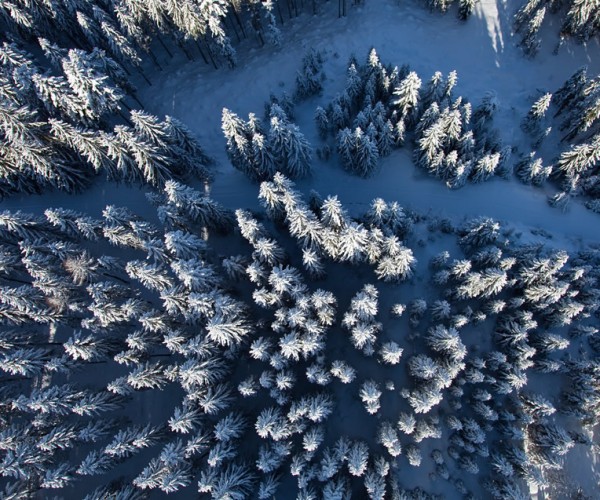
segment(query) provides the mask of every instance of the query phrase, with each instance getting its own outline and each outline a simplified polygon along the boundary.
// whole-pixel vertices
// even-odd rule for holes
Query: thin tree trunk
[[[155,54],[154,53],[149,47],[148,49],[148,53],[153,62],[158,68],[161,72],[163,70],[162,66],[159,64]]]
[[[197,39],[194,39],[194,41],[203,59],[206,64],[209,64],[209,62],[201,47],[201,46]]]
[[[148,84],[148,85],[152,86],[152,84],[150,80],[147,77],[141,68],[142,67],[138,67],[137,69],[139,73]]]
[[[247,35],[244,28],[243,24],[239,15],[239,14],[235,8],[235,6],[231,3],[234,16],[241,30],[244,37],[245,38],[247,38]]]
[[[228,14],[226,17],[226,18],[229,22],[229,23],[235,34],[237,39],[238,43],[241,42],[241,38],[240,38],[239,34],[235,25],[234,19],[232,19],[232,16],[230,12],[228,12]]]
[[[157,37],[157,39],[162,46],[165,51],[166,51],[170,58],[173,58],[173,55],[164,42],[160,34],[158,34]]]
[[[176,38],[176,42],[177,44],[184,53],[189,61],[194,61],[194,59],[193,57],[185,47],[181,40],[177,39]]]
[[[128,280],[121,278],[120,277],[110,273],[102,273],[104,276],[113,278],[125,284],[129,284],[132,283]]]
[[[276,2],[277,8],[277,9],[279,17],[281,24],[282,25],[284,25],[284,22],[282,14],[279,0]]]
[[[213,56],[212,51],[209,44],[204,40],[206,44],[209,57],[215,69],[218,69],[218,65],[217,65]]]

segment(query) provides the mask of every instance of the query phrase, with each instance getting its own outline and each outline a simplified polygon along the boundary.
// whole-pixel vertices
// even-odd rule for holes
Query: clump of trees
[[[584,431],[598,416],[594,358],[564,358],[560,353],[599,350],[593,319],[600,305],[598,252],[591,250],[572,255],[538,246],[505,245],[503,227],[489,218],[476,218],[454,229],[460,259],[443,252],[430,260],[438,297],[410,301],[405,327],[402,306],[396,303],[392,324],[379,313],[383,285],[364,284],[343,304],[327,286],[315,287],[333,265],[360,266],[381,282],[406,280],[414,270],[414,255],[398,238],[409,239],[413,226],[420,223],[395,204],[376,199],[366,213],[353,219],[335,196],[310,209],[288,179],[279,173],[261,184],[259,197],[271,222],[243,209],[231,212],[195,189],[171,180],[149,198],[157,210],[159,225],[154,225],[123,207],[107,206],[98,219],[69,209],[47,209],[43,217],[16,211],[0,213],[0,370],[3,374],[2,406],[7,409],[0,423],[0,474],[7,479],[9,493],[63,488],[123,467],[134,456],[145,464],[126,479],[129,494],[152,489],[170,493],[193,487],[214,497],[273,496],[286,474],[296,479],[299,493],[307,495],[319,487],[333,494],[359,491],[375,499],[403,490],[389,469],[399,459],[417,468],[427,461],[420,444],[428,438],[447,450],[432,454],[436,475],[447,480],[457,470],[479,475],[483,459],[490,462],[491,474],[486,483],[493,497],[518,491],[521,479],[544,486],[545,471],[558,468],[572,447],[591,444]],[[333,434],[327,420],[347,408],[337,408],[339,394],[352,394],[363,408],[361,418],[378,420],[369,440]],[[135,417],[130,408],[149,394],[159,398],[162,390],[179,395],[164,422],[151,424]],[[529,390],[527,381],[531,370],[570,381],[557,399]],[[493,333],[490,351],[474,351],[471,336],[490,320]],[[231,256],[217,255],[211,248],[211,237],[225,234],[241,253]],[[377,367],[366,374],[350,353],[356,349]],[[396,418],[381,419],[392,396],[401,410]],[[104,495],[121,491],[111,484],[93,494]],[[90,375],[85,385],[72,375],[77,370]],[[289,233],[299,248],[284,242],[280,232]],[[440,404],[453,410],[441,420]],[[468,491],[463,481],[455,478],[455,487]],[[405,386],[400,370],[411,377]],[[399,334],[406,327],[413,335]]]
[[[57,70],[52,75],[34,61],[34,57],[15,43],[4,42],[0,50],[0,71],[3,81],[2,109],[0,113],[0,134],[5,145],[0,166],[0,195],[6,196],[16,192],[40,192],[46,189],[58,189],[70,192],[84,190],[100,172],[112,180],[147,184],[161,188],[168,179],[185,179],[194,176],[206,181],[210,180],[212,161],[186,126],[169,115],[164,120],[143,111],[131,110],[126,102],[126,96],[136,99],[135,92],[129,83],[125,67],[100,49],[86,50],[81,49],[57,50],[51,54]],[[119,112],[130,125],[111,125],[112,117]],[[123,108],[130,109],[129,116],[123,115]]]
[[[570,199],[581,196],[586,197],[585,206],[594,211],[600,211],[598,174],[600,166],[600,157],[597,150],[600,145],[600,89],[597,78],[590,78],[587,74],[587,69],[583,67],[578,70],[554,93],[546,93],[535,101],[522,123],[523,128],[531,137],[534,148],[540,146],[544,139],[553,129],[561,136],[560,142],[569,145],[546,167],[542,158],[536,157],[536,152],[532,152],[518,163],[515,174],[525,183],[539,185],[549,178],[558,184],[560,191],[549,200],[550,204],[566,209]],[[551,117],[549,111],[553,112]]]
[[[539,31],[546,19],[553,15],[558,16],[561,24],[559,34],[559,40],[557,48],[567,39],[573,39],[579,43],[583,43],[594,37],[598,32],[600,24],[600,6],[593,2],[585,2],[574,0],[568,0],[564,2],[553,2],[549,0],[526,0],[514,16],[514,23],[516,31],[521,34],[522,38],[520,43],[526,55],[533,57],[538,52],[540,45]]]
[[[407,66],[393,67],[382,64],[373,48],[365,64],[360,65],[355,58],[349,62],[345,89],[326,108],[318,107],[315,114],[315,120],[321,138],[325,140],[333,134],[340,160],[345,169],[363,177],[372,176],[377,168],[379,158],[390,154],[393,148],[403,146],[410,138],[414,144],[414,160],[416,164],[442,180],[450,187],[457,188],[468,182],[481,182],[495,175],[507,175],[508,149],[503,149],[491,125],[493,114],[498,104],[493,94],[486,95],[481,104],[474,109],[464,97],[454,97],[453,92],[457,82],[457,72],[451,72],[446,78],[438,71],[425,85],[418,75]]]
[[[254,114],[250,114],[248,122],[244,122],[235,114],[224,107],[222,115],[222,129],[227,142],[227,150],[228,156],[233,166],[244,173],[252,180],[259,181],[270,179],[279,171],[293,178],[301,178],[310,174],[312,149],[297,125],[290,121],[285,111],[277,104],[271,104],[270,109],[268,130]]]

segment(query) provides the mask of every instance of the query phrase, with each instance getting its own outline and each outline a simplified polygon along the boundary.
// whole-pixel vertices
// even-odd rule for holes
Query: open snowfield
[[[430,12],[416,0],[364,0],[362,5],[348,7],[348,17],[338,18],[336,1],[326,3],[317,17],[304,13],[282,25],[281,47],[258,47],[257,40],[246,40],[235,46],[240,63],[235,69],[214,69],[201,60],[189,61],[179,52],[172,60],[156,46],[163,71],[157,71],[148,62],[145,67],[153,86],[138,79],[138,95],[146,110],[161,118],[169,114],[186,124],[217,163],[214,182],[206,187],[212,198],[230,209],[262,210],[257,198],[259,186],[232,167],[227,156],[221,124],[221,109],[227,108],[245,119],[249,112],[262,117],[270,94],[293,93],[296,73],[308,48],[325,53],[323,94],[296,104],[294,120],[315,150],[322,145],[313,120],[315,107],[329,103],[344,88],[347,63],[352,54],[362,63],[373,46],[383,64],[408,65],[425,81],[436,71],[458,71],[457,95],[463,95],[476,105],[487,92],[494,92],[500,104],[493,121],[505,145],[513,146],[513,158],[532,149],[518,126],[540,90],[552,92],[581,66],[588,65],[590,75],[600,74],[600,44],[595,39],[586,46],[567,43],[554,55],[555,27],[547,28],[538,56],[526,60],[512,33],[512,17],[520,2],[516,0],[480,0],[468,22],[458,21],[454,7],[445,15]],[[489,181],[453,190],[413,165],[410,144],[382,159],[378,171],[366,180],[346,172],[335,157],[326,162],[314,155],[310,177],[294,182],[307,200],[311,189],[323,196],[336,195],[352,216],[365,213],[374,197],[395,202],[425,217],[415,227],[411,242],[418,262],[415,279],[401,286],[376,283],[380,291],[380,319],[386,339],[406,343],[401,365],[381,369],[374,359],[367,360],[339,339],[348,334],[337,326],[329,332],[336,354],[360,370],[360,383],[371,376],[396,382],[395,392],[383,390],[381,414],[376,418],[397,421],[398,410],[407,406],[397,392],[409,380],[404,363],[410,356],[425,351],[396,333],[409,330],[407,315],[397,320],[388,315],[392,305],[423,297],[433,300],[442,298],[442,290],[428,280],[428,261],[442,250],[449,250],[452,258],[461,258],[455,236],[429,231],[427,224],[435,218],[447,218],[457,224],[468,218],[485,215],[500,221],[518,243],[543,242],[549,246],[576,252],[586,245],[600,245],[600,215],[585,209],[581,201],[573,201],[565,213],[548,205],[547,197],[555,191],[547,185],[538,188],[496,177]],[[41,214],[48,207],[72,208],[98,218],[106,205],[124,206],[156,224],[156,211],[146,199],[145,191],[136,186],[116,185],[99,178],[93,186],[81,194],[48,193],[41,196],[17,196],[0,202],[0,208]],[[552,489],[533,498],[567,498],[578,488],[590,498],[600,498],[600,456],[590,447],[576,444]],[[336,388],[337,408],[326,425],[333,445],[336,432],[374,442],[375,420],[366,414],[353,384],[352,389]],[[431,450],[448,446],[430,438],[422,443],[423,466],[411,468],[403,456],[394,472],[406,488],[420,487],[445,499],[463,498],[462,494],[434,474],[435,467],[430,457]],[[334,264],[325,283],[315,285],[329,287],[338,298],[338,320],[347,309],[352,297],[373,274],[366,265],[356,268]],[[182,391],[165,398],[146,393],[138,396],[133,422],[144,422],[148,416],[157,424],[168,419]],[[491,318],[480,325],[468,325],[462,333],[471,354],[491,350],[491,337],[479,338],[480,333],[491,331]],[[479,483],[478,476],[461,472],[451,459],[447,460],[452,477],[461,477],[474,498],[491,498]],[[78,498],[83,491],[118,476],[122,471],[113,471],[81,488],[78,484],[59,498]],[[229,247],[229,240],[215,238],[213,244],[221,256],[247,252],[248,245]],[[156,451],[127,463],[127,474],[137,475]],[[197,480],[170,498],[197,498]],[[529,387],[545,392],[546,377],[531,375]],[[153,490],[149,498],[163,498],[165,494]],[[441,412],[452,412],[444,400]],[[294,497],[277,493],[277,500]]]

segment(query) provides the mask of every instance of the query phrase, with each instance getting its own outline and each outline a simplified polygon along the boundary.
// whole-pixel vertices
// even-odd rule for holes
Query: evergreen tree
[[[67,58],[62,59],[62,69],[72,91],[84,102],[92,120],[97,120],[108,112],[114,112],[120,110],[120,103],[124,97],[123,91],[113,83],[103,67],[99,66],[99,61],[103,60],[104,65],[114,62],[102,54],[87,53],[78,49],[70,49]]]
[[[397,107],[401,117],[408,123],[412,125],[416,121],[419,110],[419,91],[421,87],[421,80],[415,72],[410,72],[393,91],[394,98],[393,103]]]
[[[540,185],[549,177],[552,172],[552,166],[543,167],[542,158],[535,158],[535,151],[526,156],[516,165],[515,172],[518,178],[523,182],[527,184]]]
[[[591,141],[574,146],[569,150],[562,153],[559,158],[556,166],[557,172],[563,175],[571,182],[575,182],[582,174],[596,166],[600,159],[600,153],[597,151],[600,144],[600,134],[597,134]]]
[[[326,112],[322,107],[318,106],[315,112],[315,120],[319,134],[320,138],[324,140],[328,137],[330,129],[330,121],[328,116]]]
[[[382,394],[377,383],[372,380],[368,380],[362,384],[359,395],[368,413],[375,414],[379,411],[380,407],[380,398]]]
[[[223,108],[222,115],[222,129],[227,141],[227,152],[233,166],[245,173],[250,174],[249,168],[250,144],[248,136],[247,125],[237,115],[226,108]]]
[[[272,150],[275,164],[284,174],[294,178],[299,178],[307,176],[310,172],[311,152],[311,148],[298,127],[289,121],[285,113],[279,106],[275,104],[271,107],[270,120],[270,127],[268,135],[268,140]]]
[[[539,51],[540,41],[538,37],[538,33],[540,29],[546,13],[546,6],[542,6],[533,13],[524,26],[525,33],[520,43],[526,55],[532,57]]]
[[[546,93],[534,102],[528,113],[524,119],[522,125],[523,129],[532,135],[536,135],[539,133],[540,123],[549,108],[552,97],[552,94]]]
[[[299,99],[305,99],[311,96],[319,93],[322,89],[322,82],[323,75],[322,71],[323,59],[322,53],[311,48],[302,59],[302,70],[297,74],[296,81],[296,87],[295,96]]]
[[[363,177],[367,177],[373,174],[377,167],[379,156],[379,152],[376,142],[363,132],[360,128],[356,128],[353,133],[346,129],[342,130],[338,135],[337,144],[338,142],[338,149],[343,164],[345,168]]]
[[[471,15],[474,9],[475,4],[475,0],[459,0],[459,6],[458,15],[459,19],[463,20],[467,20]]]

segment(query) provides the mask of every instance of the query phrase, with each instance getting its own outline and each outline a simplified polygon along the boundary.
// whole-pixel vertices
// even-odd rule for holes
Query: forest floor
[[[500,106],[493,120],[505,144],[513,146],[515,156],[530,149],[518,125],[540,90],[554,91],[578,68],[587,64],[590,75],[600,74],[600,48],[595,41],[586,46],[565,44],[554,56],[555,33],[546,34],[537,58],[525,59],[511,30],[511,18],[519,3],[514,0],[480,0],[472,17],[466,23],[458,20],[453,9],[445,15],[430,12],[416,1],[366,0],[362,6],[348,7],[348,17],[337,18],[337,1],[324,4],[318,17],[304,13],[282,26],[281,48],[261,47],[249,39],[236,46],[240,66],[215,70],[198,59],[190,63],[181,53],[168,62],[163,71],[151,73],[152,87],[138,81],[140,99],[148,111],[160,117],[169,114],[183,121],[199,138],[207,153],[218,160],[217,174],[209,192],[213,198],[228,207],[258,209],[258,187],[230,165],[225,152],[225,142],[221,129],[221,112],[224,106],[244,118],[250,111],[261,117],[270,94],[293,93],[295,78],[303,55],[312,47],[325,54],[324,70],[326,77],[323,94],[297,104],[294,120],[315,149],[321,145],[313,119],[315,107],[327,104],[343,89],[347,62],[352,54],[362,62],[374,46],[383,64],[410,65],[425,82],[436,70],[446,74],[455,69],[460,79],[455,91],[475,104],[489,91],[496,93]],[[546,199],[551,189],[521,185],[516,179],[498,179],[453,190],[414,167],[409,146],[381,160],[379,171],[367,180],[348,174],[334,158],[326,162],[314,157],[312,176],[295,184],[306,196],[313,188],[324,197],[334,193],[353,216],[365,210],[376,196],[425,214],[459,220],[480,215],[490,216],[515,228],[526,238],[541,238],[566,250],[600,242],[600,216],[585,209],[580,202],[574,202],[565,213],[548,205]],[[156,218],[141,189],[99,181],[91,189],[80,195],[49,194],[38,197],[17,197],[2,202],[0,207],[40,213],[48,207],[76,208],[97,217],[106,204],[125,205],[151,221]],[[564,470],[569,492],[579,485],[588,496],[600,497],[600,472],[596,468],[599,457],[586,455],[577,448],[570,453]],[[407,487],[424,486],[427,491],[440,493],[439,487],[428,481],[427,468],[411,469],[403,484]],[[449,241],[430,241],[431,245],[416,252],[424,269],[428,258],[449,246]],[[473,476],[468,485],[477,498],[485,497]],[[346,291],[332,290],[337,296],[350,296],[349,286]],[[427,458],[431,447],[426,441],[422,456]],[[422,293],[419,284],[412,293]],[[340,415],[340,425],[348,425]],[[365,424],[354,420],[352,426]],[[413,298],[403,296],[402,303]],[[340,304],[343,313],[347,304]]]

